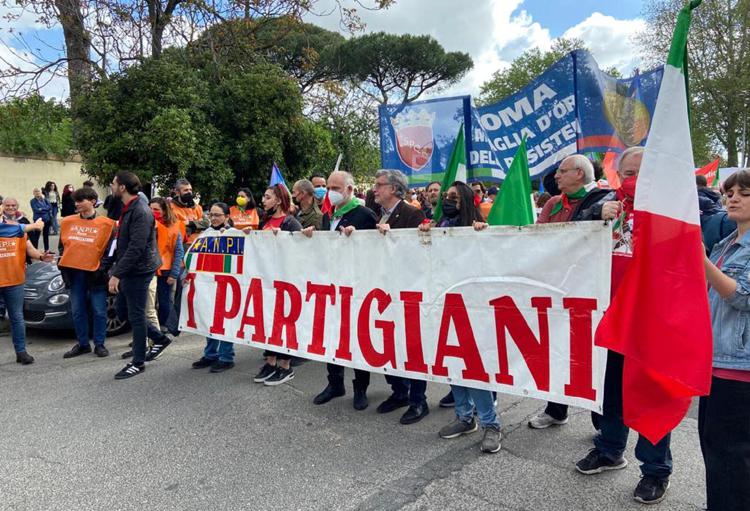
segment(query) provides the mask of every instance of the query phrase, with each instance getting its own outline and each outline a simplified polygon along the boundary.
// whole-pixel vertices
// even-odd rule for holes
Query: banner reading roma
[[[435,229],[425,234],[414,230],[390,232],[385,236],[375,231],[355,231],[350,237],[328,232],[316,232],[311,239],[299,234],[254,231],[246,235],[232,228],[219,236],[202,236],[187,253],[188,283],[182,301],[181,330],[255,347],[379,373],[475,387],[559,402],[601,411],[606,351],[593,345],[593,333],[610,299],[611,229],[598,222],[517,227],[492,227],[479,233],[469,228]]]

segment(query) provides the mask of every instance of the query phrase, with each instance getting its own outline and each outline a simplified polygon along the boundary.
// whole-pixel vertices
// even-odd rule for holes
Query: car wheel
[[[116,295],[107,295],[107,323],[106,332],[108,337],[116,336],[126,332],[131,328],[127,320],[122,320],[118,317],[115,304],[116,300]]]

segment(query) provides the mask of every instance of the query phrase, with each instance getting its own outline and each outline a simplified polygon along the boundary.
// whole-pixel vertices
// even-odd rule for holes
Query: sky
[[[358,11],[366,26],[365,33],[382,31],[400,34],[430,34],[448,51],[460,51],[468,53],[474,61],[474,68],[458,83],[438,95],[478,94],[480,86],[497,70],[508,66],[513,59],[534,46],[546,51],[556,37],[579,37],[585,42],[602,68],[616,67],[626,76],[642,64],[631,38],[646,25],[641,17],[642,0],[397,0],[393,7],[380,11],[368,11],[359,7]],[[29,41],[45,41],[34,43],[36,47],[62,46],[62,33],[59,27],[48,29],[36,23],[33,16],[25,16],[11,23],[3,19],[5,7],[0,8],[0,57],[13,60],[6,46],[19,47],[16,38],[20,35]],[[331,30],[342,31],[335,0],[318,0],[315,10],[321,15],[308,14],[305,20]],[[56,78],[42,91],[46,95],[64,99],[67,95],[66,80]],[[354,0],[339,0],[346,7],[357,7]],[[373,0],[359,0],[366,5]]]

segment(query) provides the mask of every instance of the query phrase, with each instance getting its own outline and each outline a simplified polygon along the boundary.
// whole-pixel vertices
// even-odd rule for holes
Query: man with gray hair
[[[594,167],[587,157],[579,154],[575,154],[564,158],[555,173],[555,181],[561,193],[551,198],[545,205],[537,220],[538,224],[576,221],[581,220],[580,212],[609,194],[609,190],[602,190],[597,187],[594,177]],[[568,405],[548,402],[544,411],[531,418],[527,425],[534,429],[545,429],[551,426],[559,426],[568,423]]]
[[[417,228],[425,219],[424,213],[419,209],[407,203],[404,199],[408,191],[408,181],[405,175],[398,170],[382,169],[376,172],[376,179],[374,185],[374,194],[375,202],[380,205],[382,213],[377,226],[378,230],[384,235],[392,229],[407,228]],[[386,380],[391,386],[393,394],[377,407],[377,413],[388,413],[402,407],[409,407],[400,419],[400,424],[412,424],[418,422],[429,413],[425,395],[426,387],[426,380],[414,380],[390,375],[386,375]]]
[[[296,217],[302,226],[302,228],[313,227],[317,230],[321,229],[323,215],[315,199],[315,189],[311,181],[305,179],[296,181],[292,188],[292,198],[294,202],[298,207]]]

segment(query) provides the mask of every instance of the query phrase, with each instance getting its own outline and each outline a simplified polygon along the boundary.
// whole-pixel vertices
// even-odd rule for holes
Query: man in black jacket
[[[328,197],[334,208],[333,212],[324,214],[322,224],[322,230],[339,231],[348,236],[355,230],[376,229],[377,218],[371,210],[361,205],[353,195],[354,185],[353,177],[348,172],[334,171],[329,177],[327,183]],[[313,399],[315,404],[324,404],[334,398],[345,395],[344,380],[344,367],[327,363],[329,385]],[[369,404],[367,399],[366,392],[370,379],[370,373],[363,370],[355,369],[355,378],[353,382],[354,392],[353,407],[357,410],[364,410]],[[309,227],[302,232],[308,236],[312,235],[313,228]]]
[[[403,200],[408,192],[408,180],[404,174],[398,170],[382,169],[377,172],[374,187],[375,200],[381,207],[383,213],[378,223],[378,230],[384,235],[392,229],[409,228],[416,229],[425,219],[425,214],[420,210],[408,204]],[[385,375],[386,380],[391,386],[393,394],[377,407],[377,413],[388,413],[405,406],[409,407],[400,419],[400,424],[412,424],[418,422],[430,412],[426,402],[426,380],[416,380],[390,375]]]
[[[121,200],[124,205],[120,219],[115,246],[115,261],[109,282],[110,293],[121,293],[126,303],[128,319],[133,331],[133,360],[115,375],[115,379],[127,379],[143,372],[146,353],[147,322],[145,311],[149,284],[161,263],[155,236],[155,222],[151,209],[137,196],[142,184],[136,175],[127,171],[121,171],[115,177],[112,184],[113,195]]]

